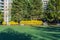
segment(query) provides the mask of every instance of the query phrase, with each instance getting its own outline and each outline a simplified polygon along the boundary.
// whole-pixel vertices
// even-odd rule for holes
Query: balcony
[[[5,8],[1,8],[0,6],[0,9],[4,9]]]
[[[5,2],[0,0],[0,3],[4,3]]]
[[[4,4],[0,4],[0,6],[4,6]]]

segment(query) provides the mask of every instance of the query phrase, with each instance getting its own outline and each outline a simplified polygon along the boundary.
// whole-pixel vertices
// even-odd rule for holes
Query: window
[[[3,5],[4,5],[4,3],[0,3]]]
[[[3,1],[5,0],[0,0]]]

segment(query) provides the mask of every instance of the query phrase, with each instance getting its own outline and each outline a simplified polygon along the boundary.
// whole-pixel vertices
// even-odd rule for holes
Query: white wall
[[[8,21],[9,22],[11,18],[10,19],[11,15],[11,0],[4,0],[4,20],[8,25]]]

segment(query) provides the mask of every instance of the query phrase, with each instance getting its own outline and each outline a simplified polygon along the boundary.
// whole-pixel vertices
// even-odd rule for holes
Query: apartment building
[[[43,9],[47,9],[46,8],[49,0],[42,0],[43,4]]]
[[[4,14],[4,0],[0,0],[0,12],[1,10]]]
[[[12,1],[10,0],[4,0],[4,21],[7,22],[7,25],[10,20],[11,18],[11,5]]]

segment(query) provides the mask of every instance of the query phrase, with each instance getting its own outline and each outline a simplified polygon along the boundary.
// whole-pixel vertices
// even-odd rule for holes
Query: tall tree
[[[32,18],[37,18],[35,19],[40,18],[42,17],[40,17],[42,14],[42,0],[32,0],[29,7],[30,7],[30,13]]]
[[[24,20],[29,19],[30,20],[32,18],[36,17],[36,19],[38,15],[40,17],[41,14],[42,16],[42,0],[13,0],[12,7],[12,14],[11,12],[12,16],[12,20],[15,20],[26,19]]]
[[[3,14],[0,10],[0,26],[2,24],[3,20]]]
[[[60,5],[60,0],[49,0],[47,7],[45,11],[45,18],[50,22],[55,20],[55,23],[58,18],[59,20],[60,14],[59,16],[60,12],[60,7],[59,9]]]

